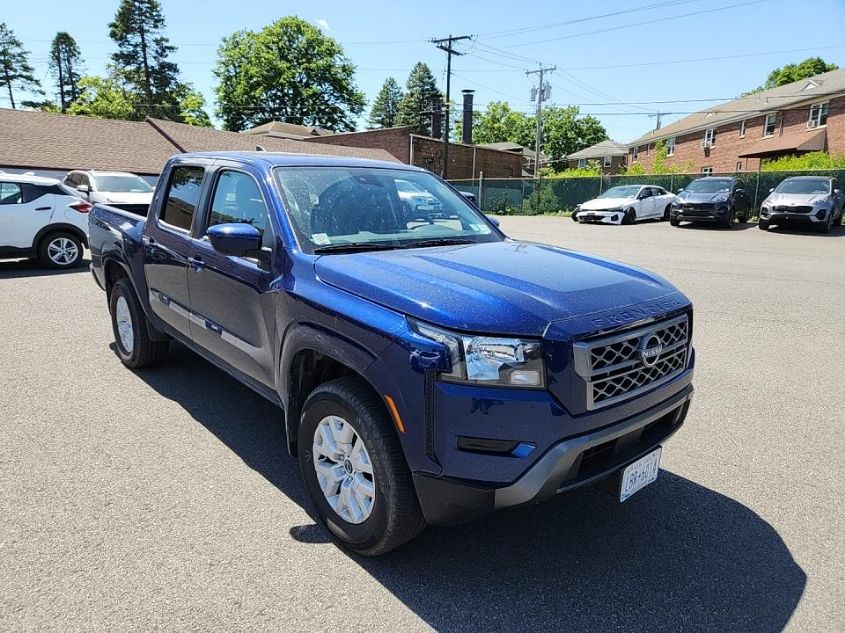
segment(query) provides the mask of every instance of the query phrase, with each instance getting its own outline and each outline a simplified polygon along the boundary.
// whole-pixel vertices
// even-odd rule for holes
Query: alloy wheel
[[[68,266],[74,263],[79,258],[79,248],[72,240],[66,237],[57,237],[49,242],[47,248],[47,255],[53,263],[59,266]]]
[[[372,462],[362,439],[349,421],[334,414],[322,419],[315,430],[312,447],[315,470],[319,486],[330,506],[343,520],[353,524],[363,523],[371,514],[375,503],[375,485]]]
[[[115,306],[115,320],[121,345],[127,354],[131,354],[134,347],[134,329],[131,315],[126,298],[123,296],[118,296]]]

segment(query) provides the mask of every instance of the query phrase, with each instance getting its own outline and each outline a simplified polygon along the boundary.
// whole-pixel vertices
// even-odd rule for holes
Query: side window
[[[71,173],[66,177],[65,182],[71,188],[75,189],[79,182],[79,174],[75,173]]]
[[[49,187],[26,183],[21,183],[22,198],[23,202],[27,203],[36,200],[49,192]]]
[[[77,185],[85,185],[89,187],[89,189],[91,188],[91,184],[90,180],[87,175],[81,174],[80,173],[77,177],[78,182]]]
[[[196,210],[205,169],[201,167],[185,166],[177,166],[172,171],[167,195],[160,219],[167,224],[186,231],[190,230],[192,219]]]
[[[0,205],[18,204],[22,202],[22,194],[20,185],[18,183],[4,182],[0,182]]]
[[[652,196],[652,190],[649,188],[645,188],[640,192],[640,197],[643,199],[648,198]]]
[[[257,183],[252,177],[244,173],[233,171],[222,171],[217,179],[209,216],[208,227],[224,223],[246,223],[252,225],[262,234],[264,246],[272,245],[272,237],[268,228],[269,222],[267,209]]]

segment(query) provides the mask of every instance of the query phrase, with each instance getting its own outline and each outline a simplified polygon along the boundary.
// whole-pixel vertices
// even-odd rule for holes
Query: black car
[[[726,228],[731,228],[734,218],[745,223],[750,216],[751,205],[744,181],[734,177],[704,177],[693,181],[685,188],[680,190],[670,210],[670,224],[677,227],[681,221],[713,223]]]

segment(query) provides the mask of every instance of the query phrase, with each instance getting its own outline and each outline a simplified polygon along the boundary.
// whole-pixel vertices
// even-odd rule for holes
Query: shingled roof
[[[0,109],[0,166],[40,170],[97,169],[127,171],[145,175],[158,175],[169,157],[181,152],[228,150],[255,150],[257,143],[269,151],[354,157],[395,161],[394,157],[384,150],[316,144],[288,139],[252,136],[154,119],[143,121],[123,121],[20,110]]]

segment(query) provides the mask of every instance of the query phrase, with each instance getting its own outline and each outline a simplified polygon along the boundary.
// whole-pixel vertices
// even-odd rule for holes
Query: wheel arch
[[[33,251],[37,251],[43,239],[49,235],[55,233],[61,233],[65,232],[73,235],[78,238],[85,248],[89,247],[87,235],[78,227],[69,223],[59,222],[61,223],[51,223],[39,230],[36,234],[33,240]]]

